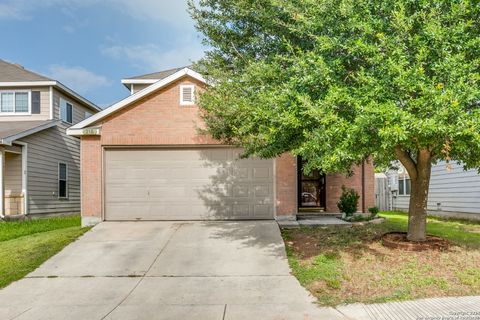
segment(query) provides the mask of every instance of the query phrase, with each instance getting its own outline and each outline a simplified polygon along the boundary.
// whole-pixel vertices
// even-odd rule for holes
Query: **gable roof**
[[[10,121],[0,122],[0,145],[11,145],[13,141],[32,134],[52,127],[58,124],[61,120],[43,120],[39,121]]]
[[[87,99],[64,85],[58,81],[49,78],[26,69],[22,66],[5,61],[0,59],[0,88],[5,87],[21,87],[44,86],[52,86],[82,102],[91,109],[97,111],[97,112],[103,110]]]
[[[0,59],[0,82],[16,82],[39,81],[54,81],[51,79],[33,72],[26,69],[24,67],[17,64],[13,64]]]
[[[186,67],[158,81],[144,89],[137,92],[94,115],[74,125],[67,129],[67,135],[83,135],[82,129],[94,124],[108,116],[128,106],[146,96],[160,89],[185,76],[189,76],[203,83],[207,83],[203,76],[189,68]]]
[[[191,69],[191,67],[189,66],[183,66],[185,67],[174,68],[157,72],[140,75],[134,76],[125,79],[123,80],[140,79],[152,79],[157,80],[157,81],[165,78],[185,68],[187,68]]]
[[[186,66],[184,67],[174,68],[157,72],[140,75],[134,76],[127,78],[121,80],[121,82],[127,89],[132,90],[132,85],[137,84],[152,84],[178,72],[185,68],[192,69],[191,66]]]

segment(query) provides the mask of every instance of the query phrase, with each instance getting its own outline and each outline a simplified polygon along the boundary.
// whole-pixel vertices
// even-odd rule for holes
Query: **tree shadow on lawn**
[[[323,305],[358,302],[370,303],[447,296],[479,295],[480,284],[478,276],[480,252],[477,241],[468,234],[468,241],[474,243],[467,243],[464,234],[458,234],[459,230],[453,231],[451,225],[442,226],[451,231],[448,235],[445,228],[431,228],[433,232],[442,234],[454,243],[448,250],[430,250],[419,252],[387,248],[382,245],[381,236],[387,232],[403,230],[407,227],[402,216],[402,220],[394,219],[379,225],[370,225],[350,228],[326,227],[307,227],[282,231],[289,256],[289,261],[295,276],[319,301]]]
[[[322,254],[337,254],[344,251],[357,260],[367,254],[371,254],[380,258],[384,257],[385,253],[371,247],[371,243],[379,242],[382,235],[389,231],[385,229],[374,228],[366,226],[348,228],[342,227],[326,227],[322,228],[314,227],[307,227],[296,230],[283,230],[282,232],[287,246],[292,249],[294,253],[302,259],[309,259]]]

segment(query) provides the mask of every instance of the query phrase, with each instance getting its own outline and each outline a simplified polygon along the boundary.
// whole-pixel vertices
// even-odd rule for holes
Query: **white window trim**
[[[59,117],[62,122],[70,124],[73,124],[74,120],[73,121],[74,115],[74,104],[70,101],[66,99],[62,98],[59,98]],[[61,115],[62,101],[63,100],[66,104],[70,104],[72,107],[72,121],[70,122],[66,120],[62,119]]]
[[[180,105],[194,105],[195,103],[195,85],[191,84],[187,85],[180,85]],[[183,90],[186,88],[191,88],[192,92],[192,101],[184,101],[183,98]]]
[[[27,116],[31,115],[31,90],[0,90],[0,94],[3,93],[14,93],[14,111],[12,112],[5,112],[1,111],[1,106],[0,107],[0,116],[10,116],[14,115],[17,116],[24,115],[22,116]],[[28,93],[28,102],[27,100],[28,106],[28,112],[16,112],[15,109],[15,95],[17,92],[20,93]],[[1,100],[0,99],[0,104],[1,104]]]
[[[403,178],[399,178],[398,181],[399,187],[401,183],[402,185],[403,183],[403,193],[400,193],[400,186],[398,189],[398,195],[401,196],[405,196],[407,197],[411,195],[411,186],[410,189],[410,193],[407,194],[406,192],[407,190],[407,185],[406,181],[409,180],[411,184],[411,179],[408,177],[401,177]]]
[[[57,198],[60,199],[67,199],[69,198],[68,177],[69,179],[68,172],[68,164],[64,162],[58,162],[57,171]],[[66,195],[65,197],[61,197],[60,194],[60,166],[61,164],[65,165],[66,175],[65,179],[66,191]]]

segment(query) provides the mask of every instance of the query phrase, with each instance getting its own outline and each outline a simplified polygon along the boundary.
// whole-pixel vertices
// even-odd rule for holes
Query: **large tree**
[[[352,165],[361,163],[371,156],[376,163],[384,165],[397,159],[406,167],[411,179],[408,237],[412,242],[426,239],[426,209],[432,164],[441,160],[461,162],[465,168],[478,168],[480,163],[480,4],[478,0],[256,0],[201,0],[190,3],[190,11],[209,49],[205,57],[198,65],[213,84],[201,95],[200,102],[208,131],[213,137],[245,148],[245,154],[271,158],[288,151],[307,160],[307,171],[317,167],[325,172],[348,171]]]

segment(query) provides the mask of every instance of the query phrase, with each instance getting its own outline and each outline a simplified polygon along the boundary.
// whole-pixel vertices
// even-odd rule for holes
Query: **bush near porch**
[[[44,262],[88,230],[90,228],[81,228],[80,216],[70,216],[15,222],[0,222],[0,288],[4,287],[12,282],[22,278],[29,273],[34,270]]]
[[[448,251],[433,251],[413,252],[386,248],[381,244],[380,235],[392,231],[407,231],[407,215],[400,212],[383,212],[379,214],[387,220],[383,224],[348,228],[322,227],[308,227],[282,230],[287,250],[288,259],[294,275],[318,300],[321,305],[333,305],[356,302],[371,303],[414,299],[430,297],[480,295],[480,223],[432,217],[428,219],[428,233],[448,239],[452,245]]]

